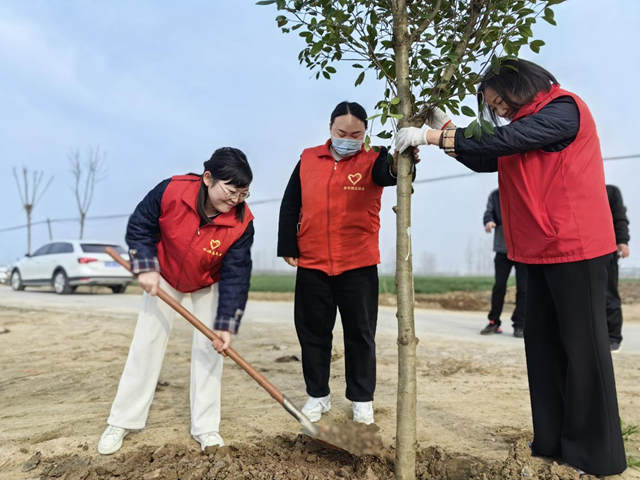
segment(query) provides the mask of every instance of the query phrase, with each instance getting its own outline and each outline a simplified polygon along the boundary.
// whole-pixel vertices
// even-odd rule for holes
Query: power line
[[[478,175],[475,171],[472,173],[467,173],[428,178],[414,181],[413,183],[430,183]],[[56,219],[33,222],[30,224],[33,226],[49,223],[80,222],[80,218],[68,218],[64,219]],[[86,217],[85,220],[104,220],[124,218],[128,218],[132,214],[122,214],[118,215],[113,215]],[[640,153],[631,155],[608,157],[603,157],[603,161],[613,161],[640,158]],[[268,203],[280,202],[282,198],[273,198],[269,199],[251,201],[251,206],[255,206]],[[0,229],[0,233],[27,228],[28,225],[23,225]]]

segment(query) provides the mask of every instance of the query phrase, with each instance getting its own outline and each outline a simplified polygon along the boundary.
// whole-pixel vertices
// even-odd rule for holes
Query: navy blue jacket
[[[483,225],[485,225],[489,222],[494,222],[496,225],[494,233],[494,246],[493,248],[494,252],[507,254],[507,250],[504,235],[499,196],[499,190],[495,189],[489,196],[486,209],[483,218]]]
[[[219,330],[229,331],[236,333],[247,302],[252,266],[251,252],[254,236],[254,228],[252,220],[248,225],[244,233],[229,249],[223,259],[218,286],[219,290],[219,299],[216,319],[214,329]],[[162,197],[172,179],[166,179],[149,192],[136,208],[129,221],[125,238],[130,250],[133,272],[137,274],[147,271],[160,271],[159,263],[157,257],[157,245],[160,239],[160,234],[159,220],[161,216],[161,209]]]
[[[630,240],[629,227],[629,223],[630,223],[626,214],[627,210],[624,204],[622,196],[619,188],[613,185],[606,185],[609,203],[611,210],[613,219],[617,245],[624,244],[628,245]]]

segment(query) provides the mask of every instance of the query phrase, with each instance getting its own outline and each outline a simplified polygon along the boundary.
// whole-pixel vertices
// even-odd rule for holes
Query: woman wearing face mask
[[[303,373],[309,398],[302,411],[314,423],[331,408],[329,383],[333,330],[338,308],[343,322],[346,371],[346,397],[353,402],[353,420],[370,425],[374,420],[372,404],[376,380],[375,336],[378,306],[378,281],[377,266],[380,262],[378,235],[383,187],[396,185],[396,166],[387,163],[387,149],[364,151],[363,144],[367,123],[367,113],[358,103],[343,102],[337,105],[330,118],[330,138],[325,144],[305,150],[291,177],[282,201],[279,222],[278,255],[297,270],[295,298],[295,324],[302,351]]]
[[[606,322],[607,262],[610,254],[617,249],[605,184],[602,157],[595,123],[587,106],[577,95],[562,89],[554,77],[542,67],[524,60],[504,60],[498,74],[487,73],[479,86],[479,95],[495,124],[499,117],[510,121],[509,125],[497,126],[493,135],[483,135],[480,140],[465,138],[464,129],[456,129],[444,112],[436,110],[428,122],[434,130],[404,129],[397,134],[397,148],[402,150],[410,145],[437,145],[470,169],[479,172],[498,172],[503,224],[509,259],[529,265],[524,332],[534,432],[532,452],[544,456],[560,458],[581,472],[596,475],[615,475],[625,470],[626,464]]]

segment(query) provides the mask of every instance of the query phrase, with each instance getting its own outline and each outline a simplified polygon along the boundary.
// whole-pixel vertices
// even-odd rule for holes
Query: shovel
[[[382,443],[378,431],[378,427],[374,425],[367,425],[351,422],[339,425],[318,426],[313,423],[281,392],[265,377],[251,365],[236,351],[231,347],[224,352],[263,388],[291,415],[301,424],[303,433],[320,441],[332,447],[347,451],[355,455],[368,454],[378,454]],[[217,335],[177,301],[162,289],[158,287],[157,296],[170,306],[210,340],[223,341]],[[129,262],[124,259],[111,247],[106,247],[105,252],[127,270],[132,271]]]

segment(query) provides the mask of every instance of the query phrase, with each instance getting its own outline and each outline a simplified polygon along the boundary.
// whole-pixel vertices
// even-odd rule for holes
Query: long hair
[[[224,181],[237,188],[245,188],[249,186],[254,178],[246,156],[241,150],[231,147],[223,147],[218,149],[212,154],[211,158],[204,163],[204,171],[210,173],[215,182]],[[203,222],[208,223],[212,223],[205,211],[205,207],[208,196],[208,186],[202,181],[197,200],[197,210]],[[239,202],[235,208],[236,210],[235,215],[238,220],[244,221],[245,209],[245,202]]]
[[[544,68],[532,62],[521,59],[502,59],[499,74],[491,70],[484,75],[478,89],[478,102],[484,104],[485,109],[495,124],[500,124],[500,119],[488,106],[484,98],[485,89],[490,88],[496,92],[510,108],[512,112],[516,112],[525,105],[531,102],[540,91],[549,92],[552,86],[558,84],[556,78]]]

